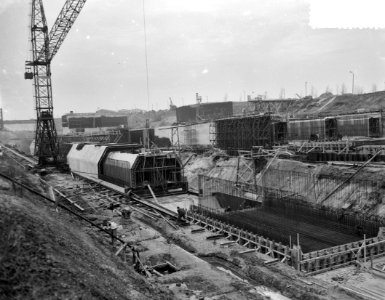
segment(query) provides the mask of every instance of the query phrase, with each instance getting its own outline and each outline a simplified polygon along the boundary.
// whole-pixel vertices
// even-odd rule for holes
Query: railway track
[[[3,150],[4,154],[26,169],[31,168],[37,165],[38,164],[38,160],[34,158],[30,157],[27,156],[6,145],[0,144],[0,148]]]
[[[88,216],[89,213],[95,212],[99,209],[114,209],[118,215],[123,215],[122,210],[128,207],[133,210],[154,220],[162,220],[175,229],[179,229],[176,223],[177,214],[157,204],[144,199],[133,193],[123,193],[114,189],[110,186],[104,186],[100,180],[86,178],[78,174],[73,174],[73,180],[65,180],[66,185],[60,185],[52,184],[40,178],[41,183],[47,187],[50,192],[50,196],[43,194],[37,190],[27,182],[23,182],[20,178],[16,178],[10,174],[0,172],[0,177],[11,182],[14,188],[17,186],[39,197],[44,201],[53,203],[56,207],[60,207],[75,216],[76,216],[98,230],[107,234],[113,239],[121,243],[121,246],[115,254],[117,256],[126,248],[132,250],[139,266],[137,271],[148,277],[152,276],[151,270],[146,267],[141,261],[134,246],[128,241],[117,235],[112,231],[102,225],[91,220]],[[1,146],[6,152],[6,156],[11,160],[26,169],[36,167],[37,161],[5,146]],[[78,202],[80,196],[82,201]]]
[[[42,184],[52,188],[56,195],[64,199],[65,205],[74,207],[83,214],[93,212],[100,208],[103,209],[109,209],[114,208],[120,215],[122,208],[129,207],[133,210],[153,219],[162,219],[176,229],[178,225],[174,222],[178,219],[176,212],[171,211],[148,199],[145,199],[134,193],[124,193],[113,187],[112,185],[95,178],[84,176],[80,174],[72,173],[73,181],[65,181],[65,184],[51,184],[41,179]],[[14,161],[25,169],[29,169],[37,166],[37,160],[27,156],[5,145],[1,145],[4,150],[7,157]]]

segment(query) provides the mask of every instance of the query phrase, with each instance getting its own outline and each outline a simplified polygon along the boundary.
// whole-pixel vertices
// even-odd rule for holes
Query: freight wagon
[[[78,173],[86,176],[100,179],[124,188],[126,191],[132,190],[138,193],[148,192],[148,185],[150,185],[155,194],[160,195],[178,192],[182,193],[187,192],[187,182],[184,176],[182,163],[178,156],[173,152],[140,152],[139,145],[129,144],[100,145],[96,144],[83,144],[73,144],[67,156],[67,162],[72,172]]]
[[[287,125],[288,131],[288,140],[308,140],[314,137],[320,140],[336,140],[345,137],[379,137],[383,136],[382,121],[381,112],[375,112],[373,113],[363,113],[340,115],[329,117],[309,119],[290,119]]]

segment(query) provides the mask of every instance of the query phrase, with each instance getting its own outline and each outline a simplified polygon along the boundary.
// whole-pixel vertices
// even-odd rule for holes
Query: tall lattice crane
[[[56,129],[53,114],[53,107],[51,77],[51,62],[54,56],[58,51],[66,36],[87,0],[67,0],[49,33],[42,0],[32,0],[31,5],[31,21],[30,25],[32,50],[32,60],[26,62],[26,66],[25,79],[29,79],[33,80],[34,92],[34,96],[37,118],[35,137],[35,155],[38,156],[40,165],[44,165],[51,162],[56,164],[59,154],[59,148]]]

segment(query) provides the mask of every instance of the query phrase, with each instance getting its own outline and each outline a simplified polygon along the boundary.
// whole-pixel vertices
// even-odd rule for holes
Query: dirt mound
[[[381,110],[385,100],[385,91],[380,91],[380,92],[361,94],[360,95],[354,94],[334,95],[330,93],[326,93],[317,98],[311,99],[302,99],[295,102],[291,110],[297,116],[303,115],[320,114],[318,113],[327,114],[338,114],[355,112]]]

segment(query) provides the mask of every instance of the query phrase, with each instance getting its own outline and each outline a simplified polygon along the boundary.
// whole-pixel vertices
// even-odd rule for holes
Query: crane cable
[[[148,66],[148,62],[147,43],[147,32],[146,27],[145,8],[145,0],[142,0],[143,6],[143,19],[144,33],[144,37],[145,55],[146,73],[147,92],[147,108],[149,111],[150,107],[150,103],[149,84],[149,77]]]

